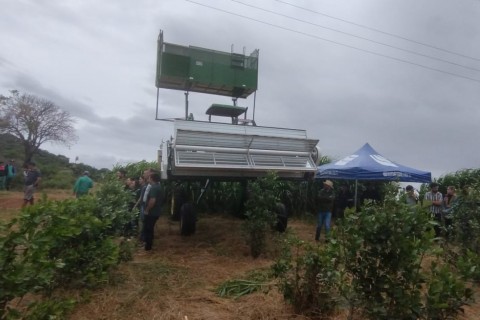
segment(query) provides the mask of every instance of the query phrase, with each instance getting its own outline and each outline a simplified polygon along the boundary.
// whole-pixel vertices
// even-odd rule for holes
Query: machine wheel
[[[171,199],[171,214],[170,219],[173,221],[179,221],[180,219],[180,211],[179,200],[181,200],[176,197],[175,198],[175,194],[172,194]]]
[[[178,186],[180,187],[174,188],[171,199],[171,217],[170,217],[172,221],[180,221],[181,217],[181,213],[180,212],[183,204],[187,201],[187,197],[186,192],[182,186]]]
[[[194,234],[196,230],[196,223],[197,221],[196,214],[194,206],[190,203],[184,203],[181,208],[180,211],[180,234],[183,236],[188,236]]]
[[[285,232],[287,227],[288,221],[288,216],[285,205],[282,203],[277,203],[275,209],[277,217],[277,222],[275,227],[276,231],[280,232],[281,233]]]

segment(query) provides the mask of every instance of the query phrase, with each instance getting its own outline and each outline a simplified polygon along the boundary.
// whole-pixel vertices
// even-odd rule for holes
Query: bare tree
[[[0,133],[8,133],[20,139],[23,143],[25,155],[25,162],[31,161],[32,157],[36,154],[43,143],[49,141],[63,144],[70,147],[77,139],[73,125],[75,121],[68,112],[62,110],[51,101],[29,94],[21,94],[16,90],[12,90],[9,98],[0,94]]]

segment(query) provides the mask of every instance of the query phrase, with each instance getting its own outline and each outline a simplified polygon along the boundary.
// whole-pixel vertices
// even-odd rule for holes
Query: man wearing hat
[[[76,180],[73,190],[73,194],[78,198],[88,194],[89,190],[93,187],[93,182],[91,178],[89,177],[89,173],[88,171],[84,171],[83,175]]]
[[[328,236],[329,236],[333,205],[335,197],[333,189],[333,184],[331,180],[327,180],[323,182],[323,188],[318,192],[316,201],[317,207],[317,224],[315,236],[315,240],[318,241],[320,238],[321,229],[325,223],[326,240],[328,240]]]
[[[429,205],[429,208],[432,218],[437,221],[439,225],[436,225],[434,228],[436,237],[440,237],[441,233],[442,217],[442,208],[443,198],[442,194],[438,190],[439,185],[435,181],[429,184],[431,190],[426,193],[424,198],[425,202]]]

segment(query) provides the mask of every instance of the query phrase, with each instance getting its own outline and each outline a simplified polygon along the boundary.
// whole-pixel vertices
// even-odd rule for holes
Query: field
[[[236,299],[218,297],[214,291],[217,286],[227,280],[244,278],[249,271],[267,268],[272,264],[275,252],[271,250],[266,254],[257,259],[252,259],[240,231],[240,220],[225,216],[204,214],[199,217],[196,234],[190,237],[180,237],[177,223],[171,222],[164,216],[157,223],[153,253],[146,255],[140,246],[135,249],[133,261],[122,264],[112,275],[111,282],[99,290],[73,293],[81,302],[68,319],[156,319],[161,320],[228,319],[309,319],[302,316],[294,314],[291,307],[285,303],[281,294],[274,287],[267,293],[259,292]],[[1,219],[7,219],[17,214],[22,198],[22,193],[0,193]],[[312,241],[314,234],[314,227],[311,223],[293,220],[289,222],[289,226],[298,236],[307,241]],[[467,307],[463,319],[480,319],[480,304]],[[72,197],[68,192],[48,192],[49,198],[60,199]],[[346,319],[345,313],[340,312],[334,319]]]

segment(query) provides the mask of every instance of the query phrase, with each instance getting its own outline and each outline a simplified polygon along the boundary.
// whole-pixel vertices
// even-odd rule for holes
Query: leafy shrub
[[[454,230],[453,235],[454,241],[458,246],[464,250],[469,250],[479,255],[480,255],[480,187],[476,186],[463,191],[461,193],[457,202],[453,209],[453,218]]]
[[[32,320],[57,319],[64,319],[66,314],[71,311],[74,307],[77,302],[73,299],[48,299],[50,300],[41,301],[30,304],[26,313],[22,318]]]
[[[464,279],[471,279],[477,282],[480,282],[480,255],[470,250],[467,249],[462,251],[462,255],[456,257],[455,261],[451,261],[456,267],[461,275],[462,275]]]
[[[133,196],[132,193],[125,189],[124,185],[117,180],[115,176],[108,176],[101,184],[95,194],[95,199],[98,204],[92,212],[92,214],[102,221],[108,221],[109,223],[108,229],[106,232],[111,235],[121,235],[125,230],[125,226],[133,220],[135,213],[131,212],[128,207],[128,203],[131,202]]]
[[[275,173],[270,173],[265,177],[257,180],[249,184],[249,198],[246,204],[247,211],[245,215],[246,219],[242,225],[245,236],[250,247],[250,252],[252,257],[256,258],[266,250],[266,239],[267,233],[275,225],[277,218],[275,211],[276,204],[279,200],[276,189],[277,185],[277,177]]]
[[[279,280],[279,287],[284,296],[285,300],[292,304],[296,313],[300,313],[318,318],[324,318],[331,314],[336,310],[339,299],[339,294],[337,290],[339,287],[339,273],[336,271],[337,267],[331,251],[319,246],[313,246],[292,236],[284,239],[284,244],[281,256],[272,267],[273,273]]]
[[[118,255],[119,262],[125,262],[133,260],[133,255],[135,248],[135,243],[129,238],[122,237],[120,240],[118,247],[119,247],[119,257]]]
[[[465,282],[461,280],[458,276],[453,273],[447,265],[442,265],[435,263],[431,264],[430,280],[427,284],[427,290],[425,306],[425,319],[437,319],[441,320],[445,319],[454,319],[463,311],[462,307],[472,301],[473,293],[471,289],[466,287]]]
[[[471,291],[454,268],[445,261],[442,248],[432,243],[433,232],[428,230],[431,222],[427,213],[420,210],[416,211],[402,203],[396,202],[393,190],[386,194],[385,200],[379,204],[371,204],[364,207],[362,212],[356,213],[352,210],[348,211],[343,221],[339,221],[333,233],[329,244],[324,247],[314,246],[295,239],[290,242],[274,266],[274,270],[280,281],[280,290],[297,311],[320,318],[332,313],[335,307],[346,305],[350,311],[350,318],[358,310],[368,319],[450,319],[462,311],[462,306],[470,301]],[[427,255],[434,259],[429,268],[422,264],[423,258]]]
[[[421,285],[424,281],[421,271],[421,260],[430,248],[430,236],[425,232],[428,220],[426,215],[412,212],[410,207],[396,203],[394,199],[388,198],[382,206],[365,206],[362,212],[357,215],[348,215],[344,224],[340,227],[343,237],[339,239],[344,256],[340,257],[345,266],[346,271],[352,276],[352,286],[361,302],[367,316],[372,319],[413,318],[419,314],[421,305]]]
[[[111,180],[104,183],[99,189],[98,196],[89,196],[74,200],[56,201],[43,200],[32,206],[26,207],[18,218],[0,227],[0,298],[0,318],[16,316],[16,310],[8,307],[8,302],[17,297],[22,297],[28,293],[39,293],[48,297],[58,288],[87,287],[95,287],[107,281],[109,270],[119,262],[119,248],[113,237],[122,233],[126,222],[131,221],[131,213],[126,209],[129,195],[118,181]],[[36,314],[54,314],[68,308],[40,301],[32,311]]]

